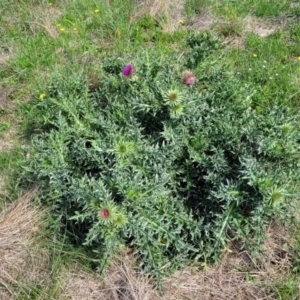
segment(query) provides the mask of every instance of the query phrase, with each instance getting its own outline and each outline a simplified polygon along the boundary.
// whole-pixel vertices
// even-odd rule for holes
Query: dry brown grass
[[[180,25],[179,21],[184,18],[183,17],[184,0],[179,0],[175,1],[169,0],[146,0],[140,2],[136,9],[134,14],[132,20],[134,20],[146,14],[148,14],[155,18],[160,19],[161,15],[165,17],[165,20],[161,24],[164,32],[172,32],[176,30]]]
[[[3,210],[0,216],[0,300],[18,299],[19,294],[29,295],[31,286],[39,285],[45,290],[40,294],[38,299],[79,300],[184,300],[217,300],[230,299],[234,300],[255,299],[277,299],[273,288],[274,284],[281,281],[289,273],[290,265],[289,247],[293,242],[288,229],[274,222],[266,228],[266,241],[263,247],[264,254],[262,258],[254,263],[247,251],[240,251],[238,243],[232,244],[231,250],[224,253],[221,264],[210,266],[204,270],[189,268],[179,271],[163,281],[163,294],[159,294],[153,285],[153,281],[147,277],[140,274],[135,268],[135,260],[129,251],[125,251],[108,269],[104,277],[88,270],[74,262],[71,268],[60,266],[61,270],[55,280],[51,279],[51,269],[46,268],[49,263],[49,252],[36,243],[34,237],[41,230],[41,219],[44,213],[31,202],[37,190],[32,190],[18,199],[15,203]],[[54,288],[58,292],[50,297],[46,292]],[[31,299],[28,295],[26,299]]]
[[[242,46],[248,33],[253,33],[258,35],[261,37],[266,37],[273,33],[278,29],[284,28],[286,24],[286,20],[282,19],[275,23],[262,18],[258,18],[250,15],[245,18],[240,18],[236,17],[231,20],[215,16],[209,8],[202,8],[200,13],[188,19],[184,19],[184,1],[175,1],[166,0],[162,1],[158,0],[146,0],[139,3],[131,20],[133,21],[148,13],[159,21],[161,16],[165,17],[165,21],[161,23],[164,32],[173,32],[180,26],[179,21],[183,18],[185,23],[184,28],[192,29],[197,32],[198,31],[211,29],[221,34],[226,32],[224,41],[232,46]]]
[[[6,207],[0,214],[0,299],[6,300],[13,299],[17,296],[17,292],[14,288],[21,289],[23,284],[25,287],[27,283],[32,283],[37,281],[41,283],[46,281],[47,276],[44,269],[45,263],[48,259],[48,255],[41,249],[35,245],[33,236],[38,232],[44,212],[33,205],[32,200],[38,190],[33,189],[22,196],[14,203]]]
[[[126,251],[109,269],[104,278],[86,271],[76,265],[71,269],[63,271],[62,276],[65,280],[62,286],[61,299],[82,300],[94,300],[98,299],[109,300],[211,300],[219,300],[230,299],[234,300],[261,299],[277,299],[276,294],[272,286],[281,280],[289,272],[290,262],[289,253],[285,245],[291,242],[287,229],[275,223],[271,223],[267,229],[267,238],[263,248],[264,256],[254,264],[247,251],[240,251],[236,245],[232,245],[232,250],[225,252],[221,263],[204,270],[196,270],[189,268],[177,272],[171,277],[164,280],[164,292],[161,296],[154,287],[150,279],[139,274],[134,268],[134,258]]]
[[[212,23],[211,29],[215,30],[224,37],[224,42],[230,47],[244,47],[248,35],[251,33],[255,34],[262,38],[265,38],[272,34],[277,30],[282,30],[288,25],[288,21],[284,18],[276,22],[272,22],[269,20],[264,18],[260,18],[250,15],[246,16],[248,17],[242,18],[234,18],[230,20],[222,18],[215,19]]]
[[[267,238],[263,248],[264,254],[262,258],[254,264],[246,250],[241,252],[232,244],[232,250],[224,253],[221,264],[210,267],[206,270],[194,272],[190,269],[183,270],[182,272],[177,272],[173,277],[166,280],[165,287],[170,300],[189,299],[208,299],[217,300],[230,299],[234,300],[257,299],[276,299],[276,295],[274,292],[273,285],[281,281],[282,277],[288,273],[290,265],[288,251],[282,246],[291,240],[287,232],[287,230],[275,223],[271,223],[267,229]]]
[[[55,24],[56,22],[62,14],[62,13],[59,8],[58,8],[54,6],[50,6],[46,3],[37,6],[31,10],[30,16],[28,19],[28,23],[30,30],[32,33],[36,33],[42,28],[44,28],[45,32],[52,38],[54,39],[58,36],[58,32]]]
[[[64,285],[61,287],[62,291],[59,300],[67,299],[74,300],[144,300],[150,300],[161,299],[156,289],[154,289],[150,279],[138,273],[134,268],[134,259],[126,250],[110,267],[103,278],[96,274],[86,271],[76,264],[74,264],[73,268],[64,270],[61,275],[65,280]]]

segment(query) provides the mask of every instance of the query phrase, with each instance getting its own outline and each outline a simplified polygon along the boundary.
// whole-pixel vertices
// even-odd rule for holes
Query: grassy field
[[[218,69],[220,61],[242,85],[256,88],[252,98],[252,108],[261,114],[276,103],[297,113],[300,105],[300,3],[291,0],[229,1],[201,0],[157,1],[153,0],[137,1],[102,1],[84,0],[40,1],[28,0],[14,1],[0,0],[0,263],[0,299],[120,299],[287,299],[300,299],[300,293],[300,234],[297,195],[291,201],[289,208],[277,220],[271,219],[263,227],[263,245],[260,256],[254,258],[233,239],[224,250],[219,263],[185,268],[162,280],[163,293],[154,288],[154,281],[137,270],[132,253],[126,247],[119,258],[115,258],[103,275],[95,273],[95,256],[82,248],[69,244],[54,233],[56,222],[52,217],[50,206],[41,205],[43,196],[39,191],[39,186],[24,175],[32,154],[31,137],[40,131],[29,132],[34,121],[31,103],[40,103],[47,98],[54,78],[71,77],[75,74],[81,74],[87,78],[90,92],[99,89],[103,65],[110,57],[117,57],[124,61],[148,50],[160,57],[174,54],[181,58],[186,55],[186,40],[191,32],[198,33],[205,32],[217,38],[220,44],[209,58],[204,70]],[[43,116],[37,116],[38,122],[42,123]]]

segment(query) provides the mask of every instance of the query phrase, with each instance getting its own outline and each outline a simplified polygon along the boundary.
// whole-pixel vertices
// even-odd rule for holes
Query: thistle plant
[[[186,61],[178,61],[175,55],[157,57],[156,53],[149,51],[130,57],[131,65],[121,59],[107,58],[101,70],[99,88],[90,92],[84,74],[74,74],[53,80],[44,98],[34,103],[27,111],[32,117],[32,125],[43,132],[33,136],[32,157],[28,171],[39,184],[45,200],[53,206],[53,213],[74,243],[101,250],[99,270],[103,269],[113,256],[126,244],[138,255],[142,269],[159,277],[189,263],[199,263],[217,260],[232,238],[239,239],[245,247],[258,247],[263,240],[263,228],[266,221],[284,208],[298,191],[296,182],[299,178],[299,116],[286,107],[275,103],[258,111],[251,105],[251,98],[255,93],[255,87],[243,84],[224,68],[220,62],[208,71],[206,67],[209,56],[209,46],[215,49],[214,38],[208,43],[195,43],[198,48],[205,45],[205,52],[195,70],[182,71],[195,57],[195,48],[186,54]]]

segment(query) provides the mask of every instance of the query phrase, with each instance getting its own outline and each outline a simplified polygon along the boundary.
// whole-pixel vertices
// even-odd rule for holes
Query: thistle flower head
[[[273,187],[269,192],[269,203],[274,206],[278,205],[278,204],[284,200],[286,193],[286,191],[284,189],[276,187]]]
[[[133,76],[132,75],[134,71],[134,68],[132,64],[127,64],[124,68],[122,72],[123,75],[127,77]]]
[[[163,98],[165,103],[170,106],[174,106],[180,104],[182,100],[182,96],[178,89],[173,89],[171,90],[166,91],[168,92],[163,92]]]
[[[106,202],[106,203],[102,205],[98,211],[98,218],[100,222],[104,225],[112,225],[117,215],[118,210],[114,203],[110,202]]]
[[[108,209],[103,209],[101,212],[102,217],[105,218],[109,217],[110,212],[109,211]]]
[[[194,84],[196,80],[196,76],[195,75],[192,71],[188,70],[184,70],[186,71],[183,71],[181,75],[181,79],[182,83],[190,86]]]
[[[122,137],[115,141],[115,146],[114,151],[118,157],[123,158],[124,158],[133,153],[135,149],[135,143],[131,141],[127,141],[124,137]]]
[[[98,212],[98,218],[101,224],[118,228],[123,227],[128,221],[128,219],[126,215],[122,212],[120,208],[117,207],[112,201],[104,203]]]

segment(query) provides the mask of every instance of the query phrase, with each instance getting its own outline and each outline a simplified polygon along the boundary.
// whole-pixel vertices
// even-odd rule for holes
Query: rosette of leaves
[[[159,277],[186,264],[216,260],[232,238],[239,239],[244,244],[255,250],[263,240],[263,227],[268,218],[283,208],[297,191],[297,181],[299,177],[299,116],[286,107],[274,104],[259,111],[252,107],[251,98],[255,91],[254,87],[243,85],[219,64],[207,72],[207,62],[203,60],[204,73],[200,63],[194,73],[197,81],[191,86],[183,85],[180,75],[184,69],[175,56],[160,56],[150,51],[141,53],[129,61],[134,67],[134,73],[129,77],[122,75],[122,68],[129,62],[111,58],[103,63],[105,67],[101,71],[99,89],[89,92],[84,75],[76,73],[53,80],[46,97],[26,109],[42,132],[33,136],[32,156],[28,170],[39,183],[45,199],[52,204],[54,215],[67,233],[71,242],[96,249],[101,257],[101,270],[124,245],[131,247],[138,256],[141,268]]]

